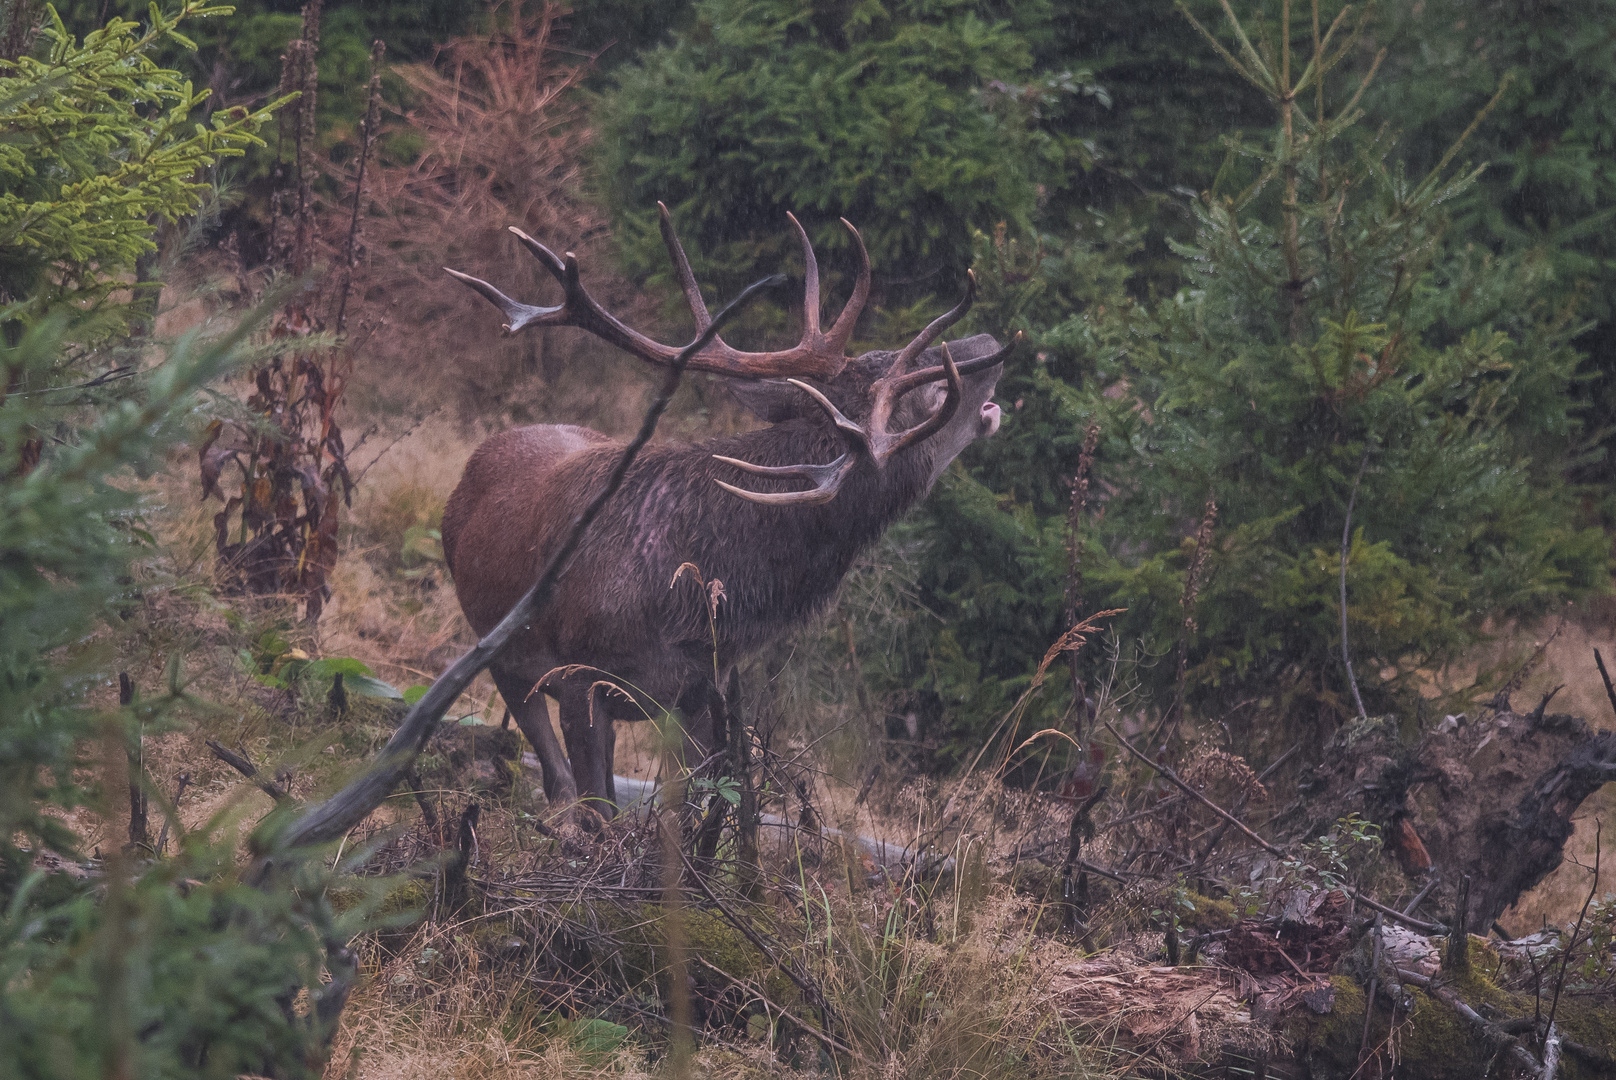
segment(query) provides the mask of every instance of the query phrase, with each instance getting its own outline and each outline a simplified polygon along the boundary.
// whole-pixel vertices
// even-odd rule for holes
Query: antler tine
[[[817,344],[820,337],[820,282],[817,261],[809,236],[793,212],[788,211],[787,215],[797,232],[802,244],[805,268],[804,309],[804,326],[803,341]]]
[[[675,232],[670,213],[665,203],[658,201],[659,215],[659,228],[695,321],[698,334],[710,326],[711,319],[699,286],[694,276],[684,249]]]
[[[520,243],[532,253],[558,281],[564,282],[565,262],[547,247],[515,226],[508,226],[508,231],[516,237]],[[569,258],[576,258],[569,253]]]
[[[1025,334],[1017,330],[1008,343],[992,353],[958,364],[957,369],[961,376],[972,374],[1004,362],[1007,356],[1024,340]],[[898,397],[919,385],[948,378],[944,365],[935,365],[902,376],[895,381],[894,396]]]
[[[811,465],[766,467],[715,454],[714,459],[753,474],[788,479],[800,479],[814,482],[814,487],[806,490],[769,493],[750,491],[714,478],[715,484],[727,491],[750,501],[766,505],[818,505],[831,501],[838,494],[841,484],[856,462],[856,457],[851,453],[845,453],[832,462],[824,465]]]
[[[870,293],[871,283],[871,267],[868,253],[859,231],[845,217],[840,221],[851,234],[859,260],[859,267],[853,290],[826,338],[827,348],[840,352],[844,352]]]
[[[949,422],[957,411],[962,397],[962,385],[960,372],[951,355],[948,345],[943,343],[944,362],[943,367],[948,384],[944,401],[923,421],[902,433],[884,438],[878,450],[879,461],[883,463],[899,451],[934,434]],[[883,388],[883,393],[888,393],[892,402],[909,387],[902,385],[909,380],[899,379],[889,388]]]
[[[959,374],[964,375],[971,374],[1003,363],[1014,350],[1018,348],[1025,338],[1025,332],[1017,330],[1012,336],[1008,343],[987,356],[975,358],[958,366]]]
[[[788,379],[787,382],[806,392],[828,415],[839,432],[854,450],[869,456],[873,456],[873,447],[869,435],[864,428],[849,419],[819,390],[806,382],[796,379]]]
[[[447,273],[480,294],[501,309],[508,321],[503,328],[506,332],[512,333],[562,309],[548,308],[524,304],[514,300],[486,281],[444,266]]]
[[[976,287],[974,272],[967,270],[967,289],[960,302],[951,310],[938,317],[916,336],[899,354],[891,369],[894,374],[901,374],[919,356],[924,352],[943,331],[961,319],[969,310],[974,302]]]
[[[720,455],[712,455],[719,461],[755,475],[786,479],[799,479],[811,481],[815,487],[803,491],[772,493],[752,492],[716,479],[715,483],[730,492],[752,501],[768,505],[815,505],[830,501],[837,493],[843,481],[862,457],[874,458],[876,454],[869,435],[862,427],[847,418],[824,394],[808,383],[795,379],[785,380],[807,393],[827,413],[838,432],[849,446],[849,450],[830,463],[821,465],[764,466]]]

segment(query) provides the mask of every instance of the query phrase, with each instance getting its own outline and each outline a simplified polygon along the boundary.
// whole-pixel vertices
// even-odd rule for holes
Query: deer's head
[[[994,434],[1001,412],[991,399],[1004,359],[1021,335],[1002,347],[989,334],[935,345],[942,332],[965,315],[974,300],[975,278],[970,274],[965,295],[953,309],[938,317],[899,351],[875,350],[850,359],[845,350],[871,288],[868,254],[856,229],[844,219],[860,263],[851,296],[829,330],[821,330],[819,272],[813,246],[794,215],[788,215],[802,242],[805,265],[804,330],[799,344],[787,350],[744,353],[717,339],[689,360],[687,368],[729,376],[735,396],[758,417],[776,423],[817,413],[827,418],[845,444],[845,451],[831,463],[766,466],[727,457],[717,459],[753,475],[809,483],[806,489],[763,493],[715,480],[723,488],[750,501],[772,505],[811,505],[831,501],[852,471],[866,464],[881,472],[899,455],[923,455],[931,481],[974,439]],[[564,302],[555,308],[518,303],[486,281],[449,269],[449,273],[502,309],[508,333],[530,326],[573,326],[583,329],[648,362],[665,366],[682,350],[656,342],[625,325],[599,305],[581,285],[576,255],[560,256],[513,226],[510,230],[563,286]],[[712,322],[666,207],[661,204],[661,230],[700,335]]]

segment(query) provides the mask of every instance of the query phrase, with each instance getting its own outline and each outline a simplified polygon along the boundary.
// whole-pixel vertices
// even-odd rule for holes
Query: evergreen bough
[[[1175,642],[1187,632],[1190,711],[1228,723],[1243,750],[1308,736],[1354,712],[1341,663],[1339,565],[1345,510],[1361,467],[1347,568],[1349,638],[1370,710],[1413,704],[1422,675],[1478,639],[1486,617],[1530,616],[1603,587],[1611,568],[1609,540],[1580,514],[1579,493],[1563,476],[1580,420],[1570,391],[1579,357],[1571,343],[1582,327],[1530,258],[1508,259],[1454,240],[1446,209],[1474,185],[1479,169],[1452,170],[1457,144],[1426,176],[1410,178],[1391,155],[1391,138],[1358,127],[1360,82],[1316,90],[1361,28],[1350,9],[1334,33],[1293,58],[1284,37],[1250,36],[1238,25],[1225,60],[1270,101],[1277,123],[1260,136],[1226,136],[1226,162],[1211,188],[1192,201],[1196,240],[1177,247],[1187,281],[1173,296],[1141,303],[1124,293],[1114,259],[1081,242],[1049,242],[1040,261],[1007,266],[1005,240],[980,242],[986,301],[977,318],[988,329],[1022,326],[1033,334],[1036,360],[1008,370],[999,397],[1012,403],[1001,435],[981,445],[972,474],[945,477],[920,529],[922,602],[943,617],[907,669],[908,687],[936,695],[966,745],[977,741],[1026,685],[1042,649],[1061,632],[1067,486],[1089,421],[1104,431],[1095,471],[1105,511],[1083,522],[1084,611],[1121,607],[1116,672],[1089,655],[1088,684],[1143,691],[1128,704],[1159,717],[1176,696]],[[1193,607],[1181,607],[1197,523],[1210,495],[1220,510]],[[1025,724],[1054,722],[1068,702],[1053,694]]]

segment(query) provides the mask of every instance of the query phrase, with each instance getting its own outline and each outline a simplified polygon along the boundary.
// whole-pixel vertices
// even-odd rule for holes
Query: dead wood
[[[1321,762],[1300,784],[1302,799],[1278,824],[1281,837],[1315,836],[1343,814],[1356,813],[1380,825],[1384,836],[1395,837],[1407,826],[1421,842],[1442,881],[1456,884],[1468,874],[1473,881],[1464,930],[1482,933],[1518,899],[1560,864],[1574,814],[1589,796],[1616,777],[1616,732],[1596,732],[1584,720],[1570,715],[1483,710],[1477,718],[1449,717],[1411,746],[1400,740],[1394,720],[1380,717],[1344,725],[1323,751]]]
[[[262,790],[274,800],[280,802],[288,797],[288,792],[269,780],[263,779],[255,765],[245,756],[230,750],[214,740],[204,741],[214,755],[239,772],[244,777],[251,780]]]

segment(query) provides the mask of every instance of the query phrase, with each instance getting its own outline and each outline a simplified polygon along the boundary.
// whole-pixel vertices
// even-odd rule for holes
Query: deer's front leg
[[[501,695],[523,734],[533,747],[541,766],[545,795],[552,808],[569,808],[578,801],[578,791],[572,770],[552,727],[544,694],[536,690],[528,680],[494,666],[490,672]]]

